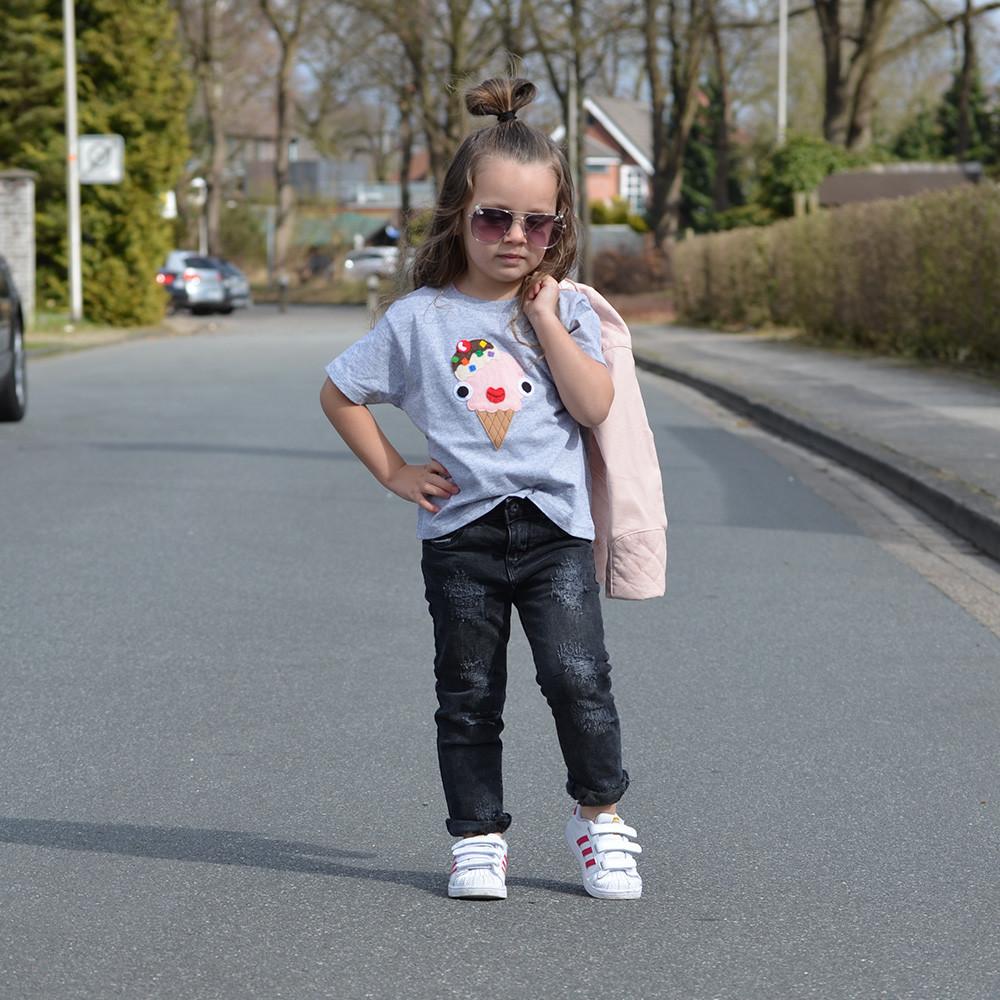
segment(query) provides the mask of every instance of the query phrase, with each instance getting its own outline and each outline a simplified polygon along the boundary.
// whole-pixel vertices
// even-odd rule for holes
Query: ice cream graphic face
[[[534,391],[534,385],[511,355],[497,349],[488,341],[480,339],[471,341],[458,340],[451,362],[453,372],[458,383],[454,390],[457,397],[465,401],[469,410],[476,413],[496,449],[500,448],[513,420],[514,413],[520,410],[523,399]]]

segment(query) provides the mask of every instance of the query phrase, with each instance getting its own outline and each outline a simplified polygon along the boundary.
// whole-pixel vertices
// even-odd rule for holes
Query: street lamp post
[[[80,221],[80,191],[78,146],[76,65],[75,42],[75,13],[73,0],[63,0],[65,79],[68,231],[68,248],[71,322],[79,322],[82,318],[81,226]]]
[[[781,146],[785,143],[787,120],[787,72],[788,50],[788,0],[779,0],[779,43],[778,76],[777,127],[777,146]]]

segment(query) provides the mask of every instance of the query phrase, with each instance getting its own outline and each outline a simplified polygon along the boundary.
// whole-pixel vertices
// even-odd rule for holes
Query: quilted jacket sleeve
[[[615,397],[608,417],[602,424],[589,430],[587,447],[591,478],[591,507],[596,533],[594,548],[598,579],[604,581],[606,597],[636,600],[662,596],[666,590],[667,524],[660,466],[637,378],[628,327],[614,309],[596,290],[574,282],[572,286],[585,294],[601,321],[603,354],[615,387]]]

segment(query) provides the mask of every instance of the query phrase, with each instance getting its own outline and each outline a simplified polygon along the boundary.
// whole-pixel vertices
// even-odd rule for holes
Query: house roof
[[[587,159],[605,160],[612,159],[617,162],[621,160],[620,150],[615,148],[594,135],[588,133],[585,137],[584,144],[584,154]]]
[[[602,96],[585,98],[584,105],[586,109],[648,174],[654,173],[651,110],[647,103],[620,98]]]
[[[654,171],[652,160],[652,134],[651,109],[645,104],[620,98],[601,97],[584,99],[584,108],[619,145],[617,148],[589,132],[585,138],[585,158],[606,159],[610,157],[620,161],[622,150],[651,175]],[[564,125],[560,125],[550,134],[553,141],[560,142],[564,141],[566,129]]]
[[[978,163],[915,163],[879,164],[861,169],[834,173],[825,178],[818,189],[820,205],[833,207],[845,204],[903,197],[978,182],[982,175],[982,166]]]

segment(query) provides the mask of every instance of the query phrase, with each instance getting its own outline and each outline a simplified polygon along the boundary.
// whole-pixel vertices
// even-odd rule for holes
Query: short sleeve
[[[584,294],[574,291],[561,294],[560,306],[564,325],[576,342],[588,356],[601,363],[605,364],[601,344],[601,321]]]
[[[391,317],[391,308],[376,324],[368,334],[348,348],[326,366],[326,371],[331,381],[354,403],[363,404],[387,402],[401,407],[405,392],[406,363],[399,337]]]

